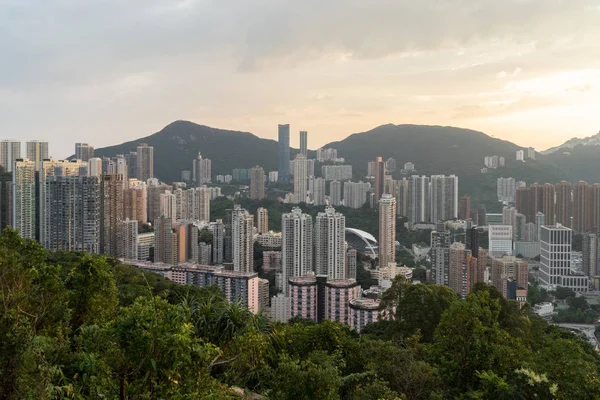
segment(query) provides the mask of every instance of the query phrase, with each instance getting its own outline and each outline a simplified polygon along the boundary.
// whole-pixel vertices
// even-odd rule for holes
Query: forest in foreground
[[[591,345],[577,335],[550,325],[533,315],[529,307],[519,308],[515,302],[505,300],[495,288],[479,283],[466,299],[460,299],[447,287],[402,282],[399,278],[384,295],[383,303],[390,318],[369,326],[360,335],[337,323],[294,320],[287,324],[274,323],[235,304],[229,304],[216,288],[206,289],[177,285],[154,274],[145,273],[107,258],[79,253],[48,253],[35,242],[20,238],[16,232],[8,229],[0,235],[0,399],[234,399],[238,398],[375,400],[382,399],[594,399],[600,398],[600,358]]]

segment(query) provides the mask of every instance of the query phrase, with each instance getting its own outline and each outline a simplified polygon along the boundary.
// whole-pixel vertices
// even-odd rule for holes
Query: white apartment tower
[[[295,203],[306,202],[307,186],[307,178],[308,180],[307,171],[307,160],[305,155],[298,154],[294,161],[294,197]]]
[[[296,277],[306,276],[313,271],[312,265],[313,259],[313,224],[312,217],[308,214],[303,214],[300,208],[294,208],[291,213],[282,214],[282,265],[284,294],[288,296],[289,279]]]
[[[251,215],[244,209],[237,207],[232,212],[232,245],[233,267],[234,271],[248,273],[253,272],[254,244],[253,237],[254,217]]]
[[[134,260],[138,259],[138,221],[128,219],[128,218],[121,222],[122,240],[119,244],[118,255],[123,258],[128,259]]]
[[[327,275],[329,280],[339,280],[346,279],[345,258],[346,253],[345,238],[345,216],[335,211],[334,207],[327,207],[324,212],[318,214],[316,218],[314,244],[315,242],[315,271],[317,275]]]
[[[35,163],[27,159],[20,159],[15,162],[15,167],[12,172],[13,174],[12,182],[13,188],[12,192],[13,198],[13,206],[12,215],[13,226],[23,238],[36,239],[36,197],[35,190],[36,186],[35,177]]]
[[[17,159],[21,159],[21,141],[6,140],[2,140],[0,143],[0,167],[4,168],[5,172],[12,172],[14,164]]]
[[[193,181],[195,181],[197,185],[203,185],[211,182],[212,178],[212,163],[210,159],[204,158],[202,157],[201,153],[198,153],[197,158],[193,160],[192,177]]]
[[[392,196],[388,194],[384,194],[380,199],[379,204],[379,267],[387,267],[389,263],[395,263],[395,254],[396,248],[395,244],[396,240],[396,199]]]

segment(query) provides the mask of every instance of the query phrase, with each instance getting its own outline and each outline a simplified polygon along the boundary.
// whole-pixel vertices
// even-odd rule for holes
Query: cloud
[[[507,73],[504,71],[499,72],[496,76],[499,79],[501,79],[507,76]]]

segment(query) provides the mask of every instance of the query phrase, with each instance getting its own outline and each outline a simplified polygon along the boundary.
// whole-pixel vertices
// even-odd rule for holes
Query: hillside
[[[149,136],[117,145],[95,150],[96,157],[113,156],[134,151],[139,143],[146,143],[154,147],[155,174],[161,179],[168,181],[179,181],[181,170],[191,170],[193,160],[199,152],[212,160],[213,174],[231,174],[233,168],[250,168],[256,165],[261,165],[268,171],[277,170],[277,141],[259,138],[251,133],[218,129],[185,121],[175,121],[156,133]],[[297,151],[291,150],[292,155]]]
[[[591,147],[596,146],[600,146],[600,132],[597,134],[589,137],[581,138],[577,137],[570,139],[561,145],[553,147],[541,152],[543,154],[547,155],[557,153],[557,152],[569,151],[577,146],[589,146]]]
[[[378,156],[395,158],[399,169],[408,161],[415,163],[418,174],[457,174],[460,179],[460,191],[472,196],[474,205],[481,203],[493,210],[498,205],[495,198],[495,180],[501,176],[510,176],[528,183],[556,183],[564,179],[574,182],[583,179],[593,182],[600,181],[600,159],[595,152],[596,146],[577,146],[571,149],[572,156],[566,156],[559,152],[547,156],[539,154],[537,159],[523,163],[515,161],[515,151],[522,148],[513,143],[491,137],[481,132],[453,127],[386,124],[367,132],[353,134],[341,141],[330,143],[323,147],[337,148],[339,157],[344,157],[353,167],[355,179],[362,179],[367,174],[367,163]],[[97,150],[97,156],[110,156],[135,150],[138,143],[145,142],[155,147],[155,175],[161,179],[168,181],[180,180],[180,171],[191,169],[192,161],[198,151],[213,161],[213,174],[230,174],[234,168],[249,168],[255,165],[262,165],[266,171],[277,170],[277,141],[260,138],[250,133],[212,128],[186,121],[176,121],[154,134],[144,138]],[[482,175],[481,171],[484,156],[498,155],[507,158],[507,167]],[[297,153],[297,149],[291,149],[291,158]]]

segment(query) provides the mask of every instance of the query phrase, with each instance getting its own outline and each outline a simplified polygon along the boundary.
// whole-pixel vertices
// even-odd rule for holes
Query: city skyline
[[[1,42],[0,48],[8,61],[0,67],[0,129],[4,138],[48,140],[56,151],[67,148],[65,144],[83,140],[99,148],[126,140],[141,138],[181,118],[224,129],[251,131],[261,137],[276,139],[275,123],[290,123],[294,130],[290,144],[297,148],[299,130],[309,131],[311,148],[387,123],[441,124],[469,128],[541,150],[561,143],[574,136],[590,136],[599,131],[594,111],[598,109],[600,66],[595,50],[600,33],[598,4],[591,0],[532,2],[418,2],[380,0],[367,9],[361,2],[332,0],[315,6],[296,2],[253,4],[190,0],[165,4],[157,0],[123,3],[112,0],[82,8],[77,3],[39,2],[39,7],[11,3],[3,5],[3,15],[18,15],[2,22],[10,41]],[[42,17],[51,14],[61,30]],[[449,12],[454,15],[452,25],[445,21]],[[57,159],[69,155],[56,153]]]

